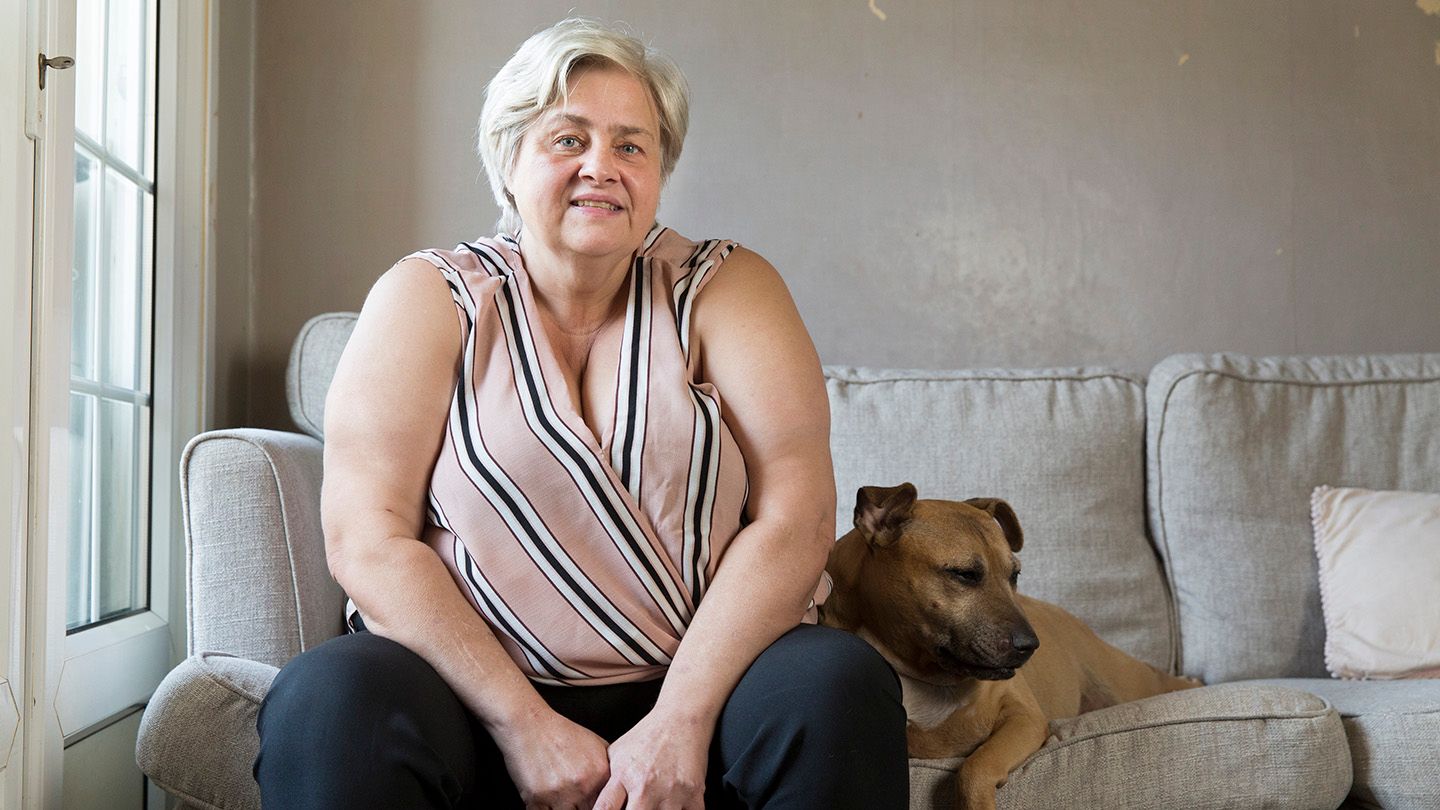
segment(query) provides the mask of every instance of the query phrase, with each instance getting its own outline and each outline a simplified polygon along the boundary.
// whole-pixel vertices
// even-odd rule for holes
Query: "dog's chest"
[[[973,702],[973,691],[962,687],[933,685],[901,675],[902,698],[908,721],[922,729],[931,729],[948,719],[958,711],[970,709]]]

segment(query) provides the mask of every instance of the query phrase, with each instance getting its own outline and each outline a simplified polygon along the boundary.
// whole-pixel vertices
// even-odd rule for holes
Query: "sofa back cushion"
[[[1105,639],[1161,669],[1171,667],[1173,649],[1169,602],[1157,557],[1146,537],[1144,503],[1144,383],[1133,376],[1102,370],[932,372],[827,368],[826,372],[832,415],[831,443],[837,478],[837,530],[841,535],[852,528],[856,490],[861,486],[914,482],[921,498],[956,499],[985,496],[1004,498],[1014,507],[1024,532],[1022,592],[1059,604],[1086,621]]]
[[[1325,677],[1323,623],[1309,508],[1311,492],[1318,484],[1388,490],[1440,491],[1440,354],[1366,357],[1259,358],[1225,354],[1171,356],[1153,370],[1147,387],[1149,519],[1176,599],[1182,672],[1211,682],[1264,677]]]
[[[357,313],[337,312],[319,315],[312,318],[302,327],[293,345],[287,369],[286,384],[287,397],[292,418],[302,432],[323,440],[324,411],[325,399],[339,360],[358,317]]]

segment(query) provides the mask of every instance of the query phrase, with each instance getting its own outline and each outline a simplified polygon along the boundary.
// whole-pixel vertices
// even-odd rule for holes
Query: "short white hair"
[[[602,65],[618,67],[632,74],[648,88],[658,111],[662,184],[669,177],[679,159],[688,125],[688,90],[683,74],[671,59],[628,34],[594,20],[569,17],[527,39],[487,85],[476,145],[501,214],[497,227],[501,233],[517,234],[521,224],[514,200],[506,186],[506,178],[515,165],[523,137],[530,126],[554,106],[567,100],[569,78],[577,69]]]

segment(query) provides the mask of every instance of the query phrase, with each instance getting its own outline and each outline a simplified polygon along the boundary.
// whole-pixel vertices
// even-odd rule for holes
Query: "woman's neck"
[[[558,257],[534,236],[529,240],[522,242],[525,267],[537,305],[557,331],[569,338],[582,338],[593,335],[613,318],[618,302],[623,300],[622,288],[627,277],[631,261],[629,255],[617,262],[610,258],[577,261]]]

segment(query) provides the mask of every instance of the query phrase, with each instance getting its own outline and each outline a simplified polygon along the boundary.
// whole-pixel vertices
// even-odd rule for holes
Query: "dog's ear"
[[[899,536],[901,528],[911,516],[918,492],[912,483],[907,482],[894,487],[860,487],[857,493],[854,515],[854,524],[866,537],[871,544],[880,547],[890,546]]]
[[[1006,501],[996,498],[972,498],[963,502],[979,509],[991,515],[998,524],[1007,540],[1012,552],[1019,552],[1023,544],[1023,533],[1017,518],[1012,508]]]

